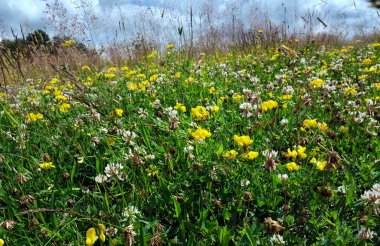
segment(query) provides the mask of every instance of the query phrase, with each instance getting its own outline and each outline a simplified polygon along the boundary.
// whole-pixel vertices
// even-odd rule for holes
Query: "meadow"
[[[69,66],[62,66],[51,76],[41,75],[19,84],[11,82],[0,95],[0,245],[243,245],[380,245],[380,142],[378,137],[380,113],[380,42],[358,43],[334,49],[310,45],[300,45],[294,40],[278,47],[266,48],[255,47],[251,50],[212,55],[201,54],[198,58],[191,58],[171,44],[163,52],[151,51],[139,64],[98,68],[89,64],[78,64],[80,70],[74,70]],[[70,54],[72,47],[67,42],[63,52]]]

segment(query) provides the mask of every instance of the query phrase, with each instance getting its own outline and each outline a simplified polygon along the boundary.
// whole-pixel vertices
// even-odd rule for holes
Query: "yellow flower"
[[[278,103],[277,102],[272,100],[267,100],[269,101],[265,101],[261,103],[261,108],[263,112],[265,112],[274,108],[277,108],[278,107]]]
[[[192,108],[191,111],[191,116],[195,117],[199,120],[205,120],[209,117],[209,113],[205,107],[201,106],[197,106],[196,108]]]
[[[35,114],[33,113],[28,113],[30,114],[26,115],[26,118],[27,122],[31,123],[36,121],[39,120],[43,119],[43,115],[40,113]]]
[[[372,62],[372,60],[368,58],[366,59],[365,59],[361,62],[365,65],[370,65]]]
[[[195,131],[191,133],[191,135],[194,139],[195,140],[205,140],[207,137],[211,137],[211,133],[207,130],[202,128],[203,127],[197,127],[199,128]]]
[[[240,136],[234,135],[233,139],[234,139],[235,143],[236,141],[237,143],[240,147],[247,146],[252,143],[253,143],[253,140],[248,136]]]
[[[60,101],[67,101],[68,99],[66,96],[62,95],[56,95],[55,98],[55,100]]]
[[[318,161],[314,164],[316,164],[316,168],[321,171],[326,169],[325,168],[325,167],[327,163],[326,161],[319,162],[321,161]]]
[[[174,76],[176,76],[174,77],[178,79],[181,78],[181,73],[180,72],[176,72]]]
[[[209,90],[210,95],[211,94],[214,94],[216,90],[215,91],[215,87],[211,87]]]
[[[44,169],[46,170],[50,169],[55,168],[55,167],[52,162],[44,162],[39,165],[40,167],[40,169]]]
[[[115,114],[120,117],[122,117],[123,113],[123,110],[121,109],[115,109]]]
[[[177,102],[175,106],[174,107],[175,110],[178,110],[182,112],[182,113],[186,112],[186,107],[182,104]]]
[[[89,228],[86,233],[86,246],[90,246],[94,245],[98,238],[97,234],[96,236],[96,232],[95,228]]]
[[[249,152],[241,155],[244,159],[252,160],[258,157],[259,155],[259,153],[258,152],[250,151]]]
[[[319,123],[319,129],[325,132],[329,131],[328,130],[328,125],[327,124],[323,122],[324,123]]]
[[[90,71],[90,67],[86,65],[82,66],[82,71]]]
[[[71,107],[70,104],[64,103],[59,107],[60,112],[65,113],[67,113]]]
[[[229,159],[236,159],[236,157],[238,154],[238,152],[234,150],[229,150],[231,151],[227,151],[223,156],[224,158]]]
[[[286,164],[286,168],[290,171],[298,171],[300,168],[301,167],[294,162],[291,162]]]
[[[357,92],[358,91],[354,88],[348,87],[346,88],[345,89],[345,94],[355,95]]]
[[[313,157],[310,161],[310,163],[314,164],[315,163],[317,162],[316,158]]]
[[[304,153],[306,151],[306,147],[303,147],[299,145],[297,151],[299,156],[303,159],[304,159],[308,156]]]
[[[264,30],[260,29],[259,28],[258,33],[263,33],[263,31]]]
[[[157,50],[153,50],[147,57],[148,58],[152,58],[156,57],[158,53]]]
[[[4,240],[0,238],[0,246],[3,246],[4,244]]]
[[[173,49],[174,48],[174,44],[168,44],[166,47],[167,50],[169,51]]]
[[[212,106],[211,111],[214,112],[219,112],[220,111],[220,107],[215,105],[216,106]]]
[[[109,73],[116,73],[117,72],[117,68],[115,67],[112,67],[108,68],[106,72]]]
[[[67,48],[68,48],[75,44],[76,43],[75,40],[71,39],[69,39],[67,40],[62,43],[62,47]]]
[[[113,73],[106,73],[105,72],[104,77],[108,79],[112,79],[117,76]]]
[[[135,91],[139,89],[138,88],[137,84],[133,82],[129,82],[127,85],[127,89],[131,91]]]
[[[294,159],[297,157],[297,151],[295,150],[290,151],[290,148],[288,148],[287,153],[285,155],[286,158],[290,158],[290,157]]]
[[[99,232],[99,237],[102,242],[105,242],[105,234],[104,234],[106,230],[106,226],[105,228],[104,224],[98,224]]]
[[[235,102],[239,102],[243,97],[243,96],[239,94],[235,94],[232,96],[232,100]]]
[[[284,96],[280,96],[279,99],[280,100],[285,100],[283,101],[287,100],[291,100],[292,99],[292,95],[282,95]]]
[[[318,123],[316,119],[311,119],[313,120],[307,119],[303,121],[303,127],[306,128],[317,127],[318,125]]]
[[[321,79],[315,79],[311,81],[311,85],[313,89],[319,88],[326,83]]]

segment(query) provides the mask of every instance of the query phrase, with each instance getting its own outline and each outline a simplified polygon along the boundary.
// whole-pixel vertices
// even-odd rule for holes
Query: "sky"
[[[321,32],[341,33],[345,35],[362,34],[371,32],[380,26],[380,11],[369,7],[369,3],[363,0],[246,0],[0,0],[0,38],[11,38],[11,28],[20,36],[20,29],[27,33],[37,29],[43,29],[51,36],[58,35],[79,36],[83,42],[96,45],[120,41],[141,34],[164,42],[177,38],[173,41],[182,41],[178,34],[178,28],[183,28],[185,37],[190,35],[190,7],[193,14],[193,35],[201,35],[205,30],[222,29],[229,30],[238,26],[244,29],[255,28],[265,29],[268,18],[277,25],[285,24],[289,32],[295,31],[301,33],[311,31],[316,33]],[[327,24],[327,28],[319,22],[317,17]],[[57,1],[61,5],[53,5]]]

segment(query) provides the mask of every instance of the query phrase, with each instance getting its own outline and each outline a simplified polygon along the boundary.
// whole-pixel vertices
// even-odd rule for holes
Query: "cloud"
[[[301,31],[309,25],[313,25],[315,31],[335,31],[339,29],[353,31],[358,28],[365,30],[370,30],[379,25],[380,18],[378,17],[375,9],[370,8],[368,3],[363,0],[294,0],[290,1],[280,0],[181,0],[87,0],[91,5],[83,15],[83,9],[76,8],[72,0],[59,0],[67,10],[67,17],[72,18],[77,15],[78,20],[84,22],[87,33],[91,28],[93,37],[97,43],[109,42],[127,36],[132,36],[138,33],[150,35],[158,40],[165,39],[173,39],[178,28],[183,26],[189,36],[190,16],[190,6],[193,12],[193,30],[200,32],[204,29],[209,27],[208,18],[212,19],[214,28],[229,28],[233,18],[239,23],[247,26],[257,23],[258,26],[264,17],[268,17],[277,24],[286,23],[290,30],[296,30]],[[0,18],[2,18],[2,25],[9,31],[9,27],[16,29],[21,25],[28,23],[30,31],[38,28],[44,29],[51,35],[57,34],[47,22],[44,13],[47,4],[51,4],[56,0],[9,0],[0,6]],[[316,17],[322,18],[328,25],[326,29],[318,22]],[[97,22],[92,22],[90,14],[98,16]]]

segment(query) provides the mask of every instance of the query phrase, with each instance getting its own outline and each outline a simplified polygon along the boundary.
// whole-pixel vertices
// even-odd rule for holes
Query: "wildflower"
[[[106,230],[106,226],[105,228],[104,224],[98,224],[99,232],[99,237],[102,242],[105,242],[105,234],[104,234]]]
[[[295,150],[290,151],[290,148],[288,148],[287,153],[285,155],[286,158],[290,158],[290,157],[294,159],[297,157],[297,151]]]
[[[177,102],[175,106],[174,107],[175,110],[179,110],[183,113],[186,112],[186,107],[182,104]]]
[[[83,70],[81,71],[90,71],[90,67],[86,65],[85,65],[84,66],[83,65],[81,69]]]
[[[358,91],[354,88],[349,87],[345,88],[345,94],[348,95],[355,95],[357,92]]]
[[[40,169],[44,169],[46,170],[51,169],[56,167],[53,165],[53,162],[44,162],[39,165]]]
[[[273,150],[271,151],[267,149],[267,150],[264,151],[263,154],[267,159],[264,163],[264,165],[263,166],[268,169],[272,170],[276,169],[277,165],[277,164],[274,160],[276,157],[278,153],[278,152]]]
[[[127,245],[133,245],[135,241],[135,239],[134,239],[136,235],[136,234],[133,224],[130,225],[125,228],[124,228],[123,232],[125,233],[127,240]]]
[[[240,100],[244,97],[243,96],[239,94],[235,94],[232,96],[232,100],[235,102],[237,102],[242,101]]]
[[[205,107],[201,106],[197,106],[196,108],[192,108],[191,111],[191,116],[195,117],[199,120],[205,120],[209,117],[209,113]]]
[[[371,240],[373,237],[377,235],[376,233],[370,230],[370,229],[363,226],[362,225],[360,231],[359,231],[357,236],[360,240],[364,241],[365,240]]]
[[[242,179],[240,183],[242,187],[247,187],[250,183],[250,181],[246,179],[243,180]]]
[[[252,113],[251,112],[253,108],[252,104],[250,103],[244,102],[246,103],[241,103],[239,106],[240,109],[242,109],[242,113],[240,114],[244,117],[248,117],[252,116]]]
[[[253,143],[253,141],[249,136],[240,136],[234,135],[233,139],[234,139],[235,143],[236,141],[237,143],[240,147],[251,145],[249,144]]]
[[[43,119],[43,115],[41,113],[33,114],[35,113],[31,113],[27,115],[26,118],[27,122],[30,123],[35,122],[35,121]]]
[[[114,227],[110,227],[106,229],[105,234],[108,236],[115,236],[117,233],[118,229]]]
[[[372,60],[368,58],[365,59],[361,62],[365,65],[369,65],[372,64]]]
[[[207,130],[202,128],[203,127],[197,127],[199,128],[195,131],[191,133],[191,135],[194,139],[195,140],[205,140],[207,137],[211,137],[211,133]]]
[[[294,162],[291,162],[286,164],[286,168],[290,171],[298,171],[300,168],[301,167]]]
[[[304,128],[318,127],[318,123],[316,119],[311,119],[313,120],[307,119],[305,120],[304,120],[302,125],[303,125]]]
[[[105,173],[108,178],[112,178],[116,177],[118,180],[123,181],[126,175],[122,173],[123,166],[119,163],[111,163],[107,165],[105,169]]]
[[[327,124],[323,122],[324,123],[319,123],[318,126],[319,124],[319,129],[325,132],[329,131],[328,130],[328,125]]]
[[[123,110],[121,109],[115,109],[115,113],[118,117],[122,117],[123,113]]]
[[[137,215],[139,215],[141,214],[139,210],[134,206],[133,205],[129,205],[127,208],[126,207],[122,213],[122,217],[123,217],[122,221],[129,221],[131,223],[135,222]]]
[[[278,174],[278,178],[283,182],[284,182],[288,179],[288,175],[286,174]]]
[[[62,47],[67,48],[71,47],[72,46],[76,43],[76,41],[72,39],[69,39],[67,40],[62,43]]]
[[[174,44],[168,44],[166,47],[167,50],[169,51],[173,49],[174,48]]]
[[[0,246],[3,246],[5,242],[4,241],[4,240],[0,238]]]
[[[288,125],[289,121],[288,120],[284,118],[284,119],[281,120],[280,123],[283,127],[284,126]]]
[[[265,226],[268,233],[272,233],[277,234],[283,230],[284,229],[279,222],[274,220],[270,217],[266,218],[265,217],[264,222]]]
[[[223,156],[224,158],[233,160],[234,158],[235,160],[238,154],[238,152],[234,150],[229,150],[231,151],[227,151]]]
[[[316,161],[315,164],[316,164],[316,168],[321,171],[325,170],[325,169],[327,162],[328,161]]]
[[[310,83],[313,89],[316,89],[322,87],[323,84],[324,86],[325,82],[323,80],[318,78],[319,79],[313,79]]]
[[[95,177],[95,181],[98,183],[102,183],[106,182],[108,178],[107,176],[103,174],[100,174]]]
[[[250,151],[248,153],[242,154],[242,157],[245,159],[252,160],[258,157],[259,153],[258,152]]]
[[[104,77],[108,79],[112,79],[116,77],[117,76],[113,73],[106,73],[105,72]]]
[[[260,29],[258,31],[259,35],[261,33],[263,33],[263,31],[264,30]]]
[[[67,101],[68,99],[68,98],[62,95],[57,95],[56,97],[55,95],[55,100],[58,101]]]
[[[59,108],[60,112],[65,113],[67,113],[71,107],[70,104],[66,103],[63,103]]]
[[[304,159],[308,156],[304,153],[306,151],[306,147],[303,147],[299,145],[297,149],[297,152],[299,156],[303,159]]]
[[[147,57],[148,58],[152,58],[156,57],[158,53],[157,50],[153,50]]]
[[[272,100],[267,100],[269,101],[265,101],[261,103],[261,108],[263,112],[265,112],[274,108],[277,108],[278,107],[278,103],[277,102]]]
[[[96,236],[96,232],[95,228],[91,227],[93,228],[89,228],[86,233],[86,246],[90,246],[94,245],[98,238],[97,234]]]
[[[272,245],[276,244],[279,245],[285,245],[285,242],[283,238],[280,234],[273,234],[271,238],[269,240]]]

